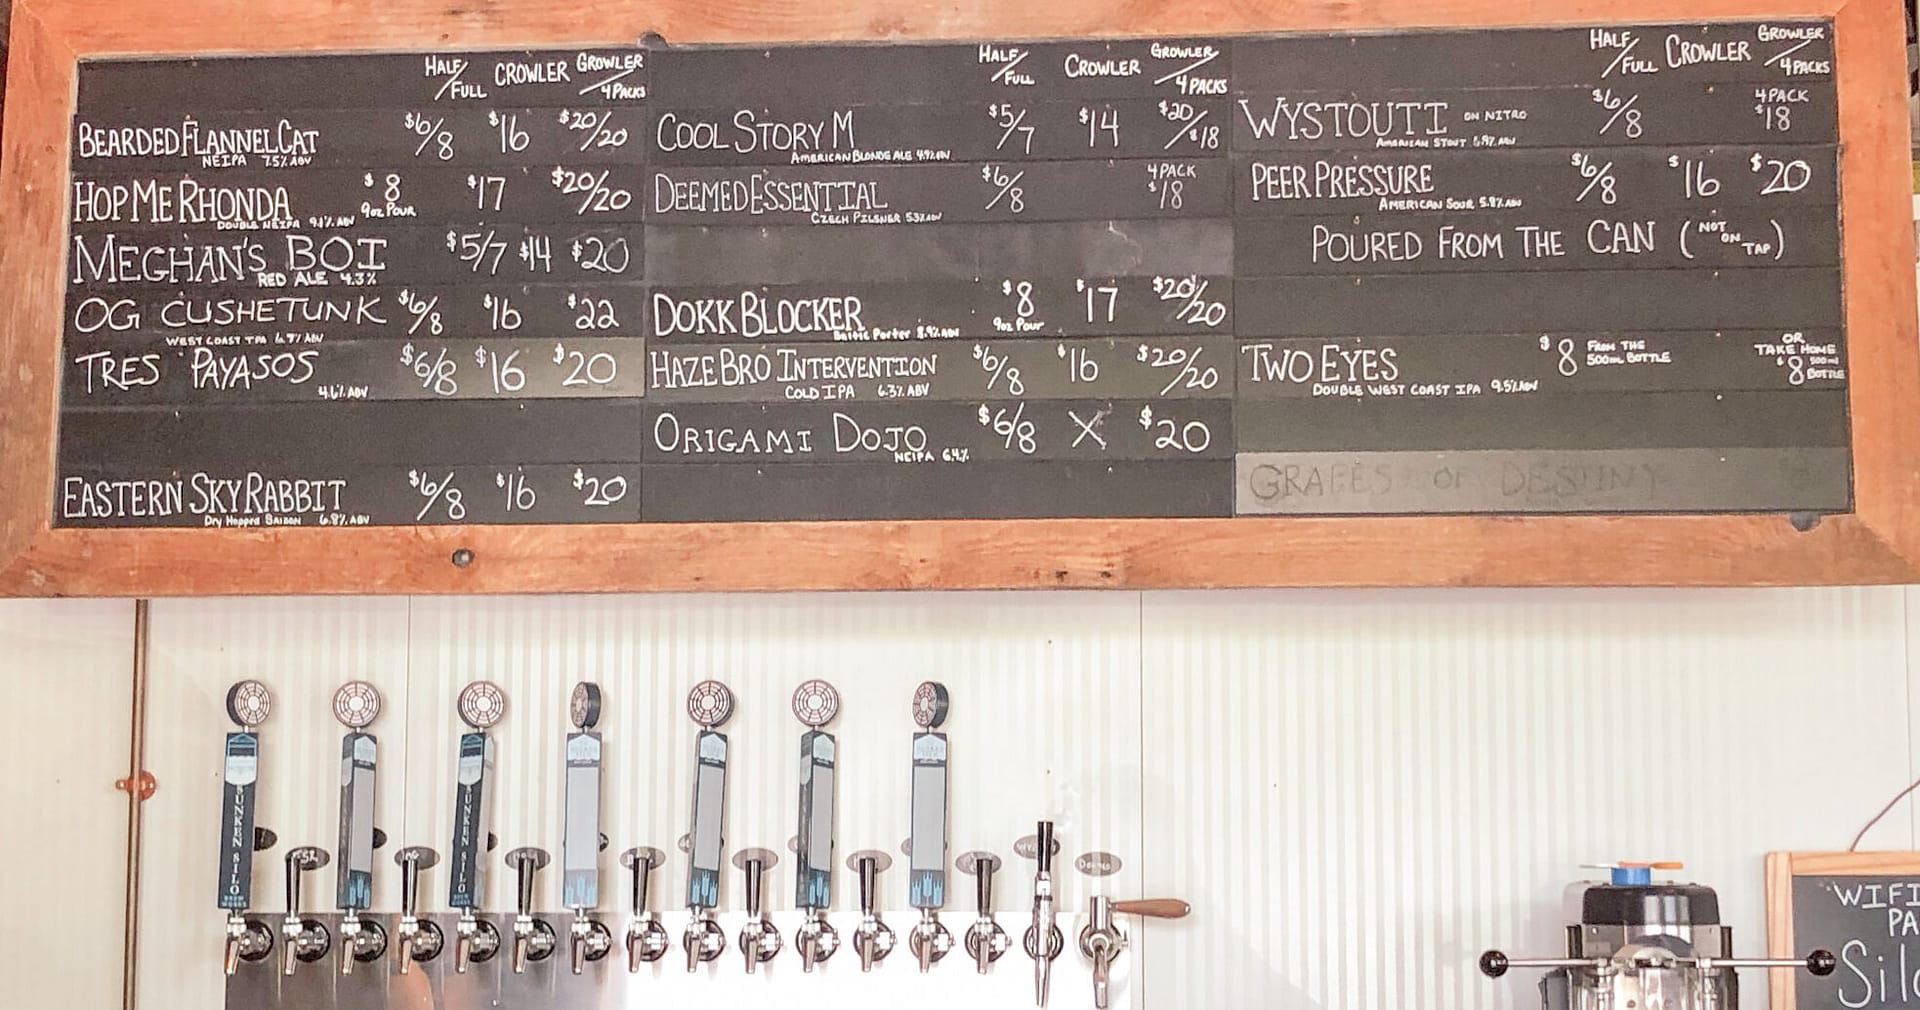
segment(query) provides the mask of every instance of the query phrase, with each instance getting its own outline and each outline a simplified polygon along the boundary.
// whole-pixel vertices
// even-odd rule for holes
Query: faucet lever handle
[[[862,920],[853,938],[853,943],[860,958],[863,972],[871,971],[874,965],[884,960],[894,947],[896,938],[892,928],[881,919],[877,909],[879,897],[879,873],[891,866],[892,859],[887,853],[877,850],[861,850],[848,857],[848,866],[855,871],[859,884],[859,895]]]
[[[537,871],[548,865],[551,857],[545,850],[533,847],[522,847],[509,851],[505,860],[514,867],[517,875],[517,909],[520,916],[529,916],[532,912],[537,881]]]
[[[286,914],[290,919],[298,917],[301,909],[302,886],[304,873],[325,867],[331,859],[326,851],[315,846],[302,846],[290,850],[285,858],[286,876]]]
[[[631,873],[630,917],[626,941],[628,952],[628,969],[630,973],[638,972],[641,965],[659,959],[669,947],[670,939],[649,908],[650,883],[653,870],[664,862],[665,856],[658,848],[639,847],[625,850],[619,860]]]
[[[764,881],[766,870],[778,862],[777,854],[765,848],[747,848],[734,853],[732,862],[744,873],[747,920],[740,931],[739,942],[746,972],[754,975],[759,964],[772,960],[782,947],[780,932],[766,915],[764,908]]]
[[[534,918],[533,911],[538,871],[548,865],[551,857],[545,850],[533,847],[520,847],[509,852],[505,860],[514,867],[517,875],[517,914],[514,926],[514,937],[511,966],[514,973],[523,973],[529,960],[543,960],[552,950],[555,940],[551,926]]]
[[[1183,918],[1191,913],[1190,903],[1180,899],[1164,898],[1154,899],[1140,899],[1111,902],[1111,909],[1114,913],[1156,918],[1175,919]]]
[[[312,846],[302,846],[290,850],[285,858],[287,910],[282,925],[283,960],[281,973],[291,976],[299,962],[311,962],[325,956],[331,943],[324,926],[301,917],[302,878],[305,872],[321,868],[328,864],[329,856],[325,850]]]

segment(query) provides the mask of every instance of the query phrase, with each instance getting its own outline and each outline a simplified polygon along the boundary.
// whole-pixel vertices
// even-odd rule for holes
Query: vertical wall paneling
[[[910,594],[418,599],[410,642],[416,699],[435,707],[418,720],[408,775],[426,794],[408,810],[408,827],[436,840],[450,833],[452,750],[459,727],[452,698],[469,679],[495,679],[509,695],[509,713],[498,730],[497,856],[521,844],[556,850],[560,839],[560,743],[567,728],[566,701],[575,680],[596,679],[605,692],[607,874],[620,872],[612,855],[631,845],[654,845],[669,853],[655,890],[663,908],[684,901],[686,862],[675,844],[688,827],[694,725],[685,714],[685,692],[700,678],[719,678],[733,689],[727,834],[729,850],[764,846],[782,855],[767,887],[771,909],[793,907],[789,840],[795,831],[800,725],[790,713],[790,692],[806,678],[825,677],[842,693],[842,713],[830,728],[839,737],[839,857],[867,848],[885,849],[898,861],[882,880],[882,901],[896,908],[907,904],[901,845],[907,834],[912,692],[922,679],[942,680],[951,690],[951,853],[985,847],[1010,857],[1010,842],[1043,816],[1056,818],[1069,855],[1095,848],[1120,854],[1126,869],[1106,884],[1117,893],[1136,888],[1140,838],[1138,602],[1132,594]],[[996,903],[1017,909],[1025,871],[1011,858]],[[856,907],[850,874],[836,878],[836,905]],[[971,893],[955,878],[951,908],[961,917],[970,910]],[[735,873],[723,883],[723,903],[737,904]],[[1068,880],[1068,898],[1083,902],[1086,889]],[[505,898],[496,875],[493,901]]]
[[[411,720],[406,629],[408,601],[401,599],[249,599],[156,600],[151,606],[148,764],[165,786],[148,804],[141,907],[142,951],[137,982],[151,1010],[208,1010],[222,1006],[221,913],[214,904],[223,734],[230,726],[223,705],[228,685],[245,678],[261,679],[273,690],[274,710],[262,728],[257,823],[279,836],[275,848],[255,854],[254,908],[276,925],[285,907],[284,855],[293,846],[316,845],[334,853],[338,830],[341,725],[332,717],[332,693],[344,680],[371,680],[384,695],[385,711],[371,729],[381,742],[376,822],[390,837],[376,854],[375,908],[398,908],[398,873],[391,867],[404,815],[418,805],[403,774]],[[310,910],[333,910],[337,867],[333,863],[306,876],[303,904]]]
[[[128,797],[112,785],[128,773],[133,604],[127,601],[0,600],[0,675],[7,682],[7,720],[0,802],[10,821],[0,835],[0,904],[10,921],[0,928],[0,960],[9,966],[1,1001],[13,1006],[111,1007],[120,1004]],[[157,801],[184,787],[182,781],[161,774]],[[172,829],[149,812],[148,840]]]
[[[819,675],[842,690],[839,848],[898,847],[906,831],[911,688],[937,678],[953,689],[953,848],[1008,851],[1041,815],[1058,820],[1067,858],[1096,848],[1121,856],[1125,872],[1098,885],[1116,896],[1178,895],[1194,902],[1192,919],[1135,927],[1145,1006],[1479,1009],[1536,1005],[1530,979],[1483,980],[1472,968],[1482,947],[1556,951],[1578,863],[1637,856],[1686,858],[1690,876],[1716,885],[1745,950],[1761,946],[1763,852],[1776,848],[1836,848],[1916,773],[1910,590],[906,594],[162,601],[154,604],[148,762],[162,786],[147,808],[140,983],[150,1006],[219,1007],[219,915],[211,900],[223,693],[232,680],[254,675],[275,687],[278,708],[265,730],[261,819],[281,840],[258,860],[257,907],[278,915],[286,847],[335,840],[339,727],[330,714],[331,690],[348,677],[374,679],[386,695],[379,822],[394,837],[380,854],[377,904],[396,908],[395,845],[448,843],[457,688],[475,677],[500,681],[511,699],[500,733],[492,903],[509,900],[504,848],[559,845],[560,751],[571,684],[590,677],[606,687],[607,828],[614,849],[652,843],[672,853],[655,901],[670,909],[683,901],[691,733],[683,693],[696,678],[719,676],[737,692],[728,844],[785,850],[793,825],[799,727],[787,709],[793,685]],[[0,605],[10,663],[33,680],[13,735],[22,754],[55,754],[77,712],[94,713],[113,745],[63,754],[56,767],[8,779],[30,818],[70,824],[78,802],[89,828],[75,851],[111,869],[56,897],[29,874],[3,878],[12,907],[118,909],[124,800],[109,784],[123,773],[132,605],[67,601]],[[112,1004],[118,980],[50,939],[26,990],[86,1006]],[[997,887],[1001,921],[1018,932],[1032,864],[1012,858]],[[1913,846],[1916,816],[1908,805],[1874,830],[1871,847]],[[770,904],[791,924],[791,865],[774,869]],[[1080,911],[1092,882],[1064,872],[1062,910]],[[310,877],[309,908],[332,904],[333,867]],[[971,895],[957,880],[948,922],[964,926]],[[886,905],[904,905],[904,871],[886,875]],[[444,869],[427,878],[427,907],[444,906]],[[1084,986],[1084,966],[1069,954],[1059,985]],[[608,901],[623,894],[610,851]],[[738,906],[738,875],[729,875],[723,905]],[[835,904],[855,903],[844,875]]]
[[[1472,967],[1482,948],[1556,954],[1564,945],[1563,887],[1587,875],[1578,864],[1629,858],[1684,858],[1689,876],[1716,885],[1743,949],[1764,947],[1761,860],[1767,849],[1843,847],[1859,824],[1904,783],[1910,766],[1904,590],[1691,591],[1149,593],[1143,610],[1144,708],[1158,717],[1145,749],[1148,889],[1190,895],[1199,913],[1189,925],[1156,931],[1144,972],[1146,1006],[1381,1007],[1536,1007],[1531,980],[1484,981]],[[1911,823],[1903,817],[1876,837],[1888,848],[1912,845]],[[1763,1005],[1763,977],[1755,974],[1746,1000]]]

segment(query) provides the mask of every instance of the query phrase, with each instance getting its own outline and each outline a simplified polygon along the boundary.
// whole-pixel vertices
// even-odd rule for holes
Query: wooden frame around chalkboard
[[[4,132],[0,137],[0,579],[0,595],[144,595],[353,592],[500,592],[723,589],[1572,584],[1811,584],[1920,582],[1920,324],[1916,320],[1903,13],[1900,0],[1250,0],[1230,5],[1182,0],[990,0],[936,5],[913,0],[564,0],[15,0]],[[1783,516],[1477,516],[1135,520],[1028,520],[319,529],[252,531],[52,529],[69,121],[77,58],[112,55],[626,44],[653,30],[674,41],[900,40],[1645,22],[1793,16],[1834,17],[1842,151],[1844,279],[1856,509],[1800,532]]]
[[[1804,956],[1809,951],[1796,949],[1793,931],[1793,877],[1801,875],[1832,875],[1836,876],[1910,874],[1920,878],[1920,851],[1879,851],[1875,852],[1772,852],[1766,858],[1766,903],[1769,958],[1794,958]],[[1797,969],[1769,968],[1770,1010],[1795,1010]]]

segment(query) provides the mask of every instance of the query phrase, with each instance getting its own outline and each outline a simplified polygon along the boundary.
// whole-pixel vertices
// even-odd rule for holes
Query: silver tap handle
[[[550,858],[543,849],[524,847],[510,851],[506,860],[515,867],[517,875],[517,908],[511,966],[514,973],[524,973],[529,957],[529,949],[536,931],[533,910],[538,870],[546,866]]]
[[[584,912],[576,910],[574,922],[570,931],[571,945],[571,970],[574,975],[582,974],[584,970],[588,928]]]
[[[1058,953],[1053,940],[1057,929],[1054,923],[1055,910],[1050,869],[1053,855],[1053,822],[1039,821],[1036,830],[1036,854],[1037,868],[1034,885],[1033,920],[1028,939],[1029,953],[1033,956],[1035,975],[1035,1001],[1038,1008],[1048,1006],[1052,960]]]
[[[293,975],[301,952],[301,941],[305,938],[306,928],[301,915],[302,879],[305,872],[322,868],[328,863],[329,857],[325,850],[310,846],[302,846],[290,850],[285,858],[287,911],[283,923],[283,975]]]
[[[745,880],[747,920],[740,933],[740,946],[747,974],[755,974],[759,963],[768,960],[778,949],[778,935],[763,914],[764,873],[774,856],[770,851],[759,849],[750,849],[737,854],[735,860],[737,866],[742,870]]]
[[[422,871],[438,864],[438,854],[430,848],[418,846],[404,847],[394,854],[394,861],[399,866],[401,875],[401,906],[399,964],[399,974],[409,974],[416,957],[416,945],[420,930],[418,918],[419,898]]]
[[[239,943],[244,927],[244,920],[235,912],[230,911],[225,932],[225,944],[223,958],[224,971],[227,976],[232,976],[236,973],[239,960]]]
[[[664,854],[650,846],[625,850],[620,857],[620,863],[629,869],[631,876],[630,902],[631,914],[627,930],[628,968],[630,973],[639,971],[641,965],[662,957],[670,944],[665,931],[649,909],[651,872],[664,860]]]
[[[762,894],[765,865],[763,860],[756,858],[750,858],[744,861],[744,868],[747,912],[750,918],[759,919],[762,915],[763,898]]]
[[[420,877],[420,860],[418,854],[411,851],[405,851],[398,861],[401,869],[401,912],[403,920],[417,918],[418,889]]]
[[[861,962],[863,972],[871,971],[874,965],[886,959],[897,941],[891,927],[882,920],[879,913],[879,874],[891,866],[891,857],[881,850],[861,850],[848,856],[847,865],[857,875],[861,922],[852,940]]]
[[[341,940],[339,950],[341,975],[351,975],[356,958],[357,942],[362,926],[355,910],[349,909],[344,912],[340,926]]]
[[[1609,958],[1512,958],[1497,949],[1484,952],[1479,961],[1479,970],[1490,978],[1500,978],[1512,968],[1570,969],[1603,970],[1612,963]]]
[[[286,914],[289,919],[298,919],[302,904],[302,880],[304,872],[323,868],[330,860],[325,850],[310,846],[301,846],[290,851],[285,858],[286,880]]]
[[[859,903],[863,918],[875,918],[875,911],[878,875],[879,871],[877,861],[871,858],[861,858],[857,864]]]
[[[508,861],[514,865],[517,875],[517,911],[520,916],[529,917],[532,913],[537,882],[537,871],[547,865],[550,857],[542,850],[535,848],[520,848],[509,854]]]
[[[1109,1005],[1110,975],[1110,966],[1114,951],[1096,945],[1093,959],[1092,980],[1096,1010],[1107,1010]]]
[[[1837,958],[1829,951],[1823,949],[1814,951],[1804,958],[1738,958],[1700,957],[1679,959],[1680,964],[1690,963],[1704,970],[1716,968],[1802,968],[1817,977],[1831,975],[1837,966]]]
[[[621,854],[620,861],[630,872],[630,915],[636,921],[648,915],[651,873],[664,859],[664,854],[653,848],[631,848]]]

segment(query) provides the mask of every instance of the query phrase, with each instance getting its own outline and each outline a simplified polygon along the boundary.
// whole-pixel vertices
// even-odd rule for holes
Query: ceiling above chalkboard
[[[47,391],[4,406],[14,473],[45,476],[8,491],[5,587],[27,592],[1372,583],[1885,581],[1913,576],[1916,435],[1887,421],[1915,395],[1910,232],[1861,215],[1887,199],[1892,150],[1869,127],[1900,112],[1847,85],[1887,70],[1868,13],[1667,22],[1352,33],[1248,34],[1297,24],[1212,23],[1149,38],[1079,39],[980,31],[968,43],[702,45],[699,31],[664,31],[676,45],[542,47],[542,33],[499,30],[430,51],[340,25],[334,43],[405,51],[342,55],[188,56],[196,50],[275,48],[198,23],[164,46],[182,56],[109,60],[113,46],[73,44],[77,62],[22,45],[78,95],[67,120],[22,116],[33,135],[8,139],[9,208],[45,236],[0,273],[21,297],[4,352]],[[15,157],[56,129],[64,165]]]

